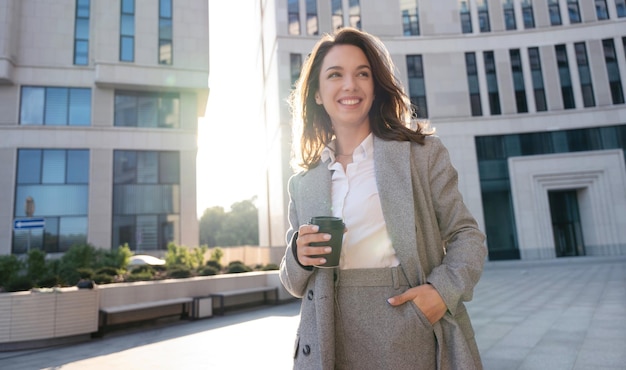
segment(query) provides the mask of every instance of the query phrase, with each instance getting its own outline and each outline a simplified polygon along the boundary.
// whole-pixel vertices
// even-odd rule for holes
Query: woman
[[[442,143],[422,124],[413,130],[411,105],[400,83],[393,74],[394,66],[385,47],[376,37],[355,29],[343,28],[333,36],[327,35],[320,40],[305,63],[291,101],[295,119],[301,125],[299,159],[302,170],[289,180],[289,215],[288,246],[280,268],[281,282],[292,295],[302,298],[301,319],[294,354],[294,367],[298,369],[387,369],[482,368],[472,328],[463,302],[469,300],[481,274],[486,253],[483,235],[463,202],[457,186],[457,174]],[[331,269],[314,267],[324,263],[330,247],[309,245],[329,240],[329,236],[307,222],[314,216],[340,216],[346,224],[339,268]]]

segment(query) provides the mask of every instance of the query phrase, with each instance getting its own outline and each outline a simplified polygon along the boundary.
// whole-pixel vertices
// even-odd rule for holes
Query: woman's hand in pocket
[[[388,303],[393,306],[398,306],[410,301],[413,301],[420,310],[424,314],[431,324],[434,324],[444,316],[447,310],[447,307],[441,296],[433,286],[429,284],[426,284],[411,288],[401,294],[388,299]]]

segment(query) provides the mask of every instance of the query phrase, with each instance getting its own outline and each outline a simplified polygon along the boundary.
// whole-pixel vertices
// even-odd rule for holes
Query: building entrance
[[[556,254],[557,257],[576,256],[580,256],[585,255],[585,250],[579,211],[577,192],[576,190],[558,190],[554,191],[548,191],[550,209]]]

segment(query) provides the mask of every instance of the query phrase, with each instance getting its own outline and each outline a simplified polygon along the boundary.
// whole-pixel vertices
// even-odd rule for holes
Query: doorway
[[[557,257],[577,256],[581,256],[585,255],[585,250],[580,219],[577,190],[555,190],[548,192],[555,248]]]

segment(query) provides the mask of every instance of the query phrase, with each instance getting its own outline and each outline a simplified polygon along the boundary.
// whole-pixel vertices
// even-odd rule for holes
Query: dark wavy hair
[[[401,83],[395,75],[395,67],[386,48],[378,38],[366,32],[347,27],[341,29],[334,34],[325,34],[315,46],[302,67],[300,77],[296,83],[296,88],[292,91],[289,102],[291,107],[294,121],[294,157],[296,166],[307,169],[314,167],[320,162],[321,153],[324,148],[334,137],[331,121],[323,106],[315,103],[315,94],[319,88],[321,66],[326,55],[335,45],[351,45],[361,48],[370,64],[373,77],[375,98],[369,113],[370,127],[373,134],[385,140],[408,141],[423,143],[424,137],[434,133],[427,122],[416,120],[415,111]]]

